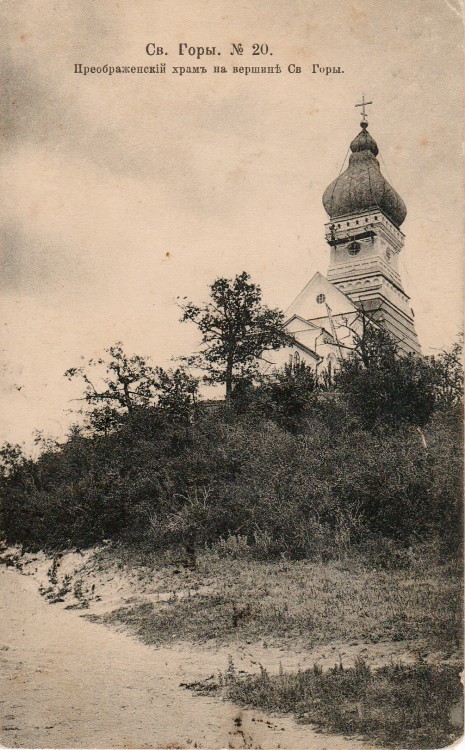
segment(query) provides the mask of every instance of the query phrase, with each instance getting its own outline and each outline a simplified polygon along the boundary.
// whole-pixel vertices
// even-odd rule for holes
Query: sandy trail
[[[307,726],[299,726],[290,718],[273,718],[257,711],[244,710],[215,698],[198,696],[181,687],[180,683],[204,678],[224,667],[224,655],[194,647],[177,649],[149,647],[125,635],[82,619],[77,612],[67,611],[45,603],[37,593],[35,581],[12,570],[0,569],[0,655],[1,675],[0,700],[1,742],[6,747],[51,748],[82,747],[105,748],[166,748],[170,747],[294,749],[317,750],[346,750],[369,746],[342,738],[318,734]]]

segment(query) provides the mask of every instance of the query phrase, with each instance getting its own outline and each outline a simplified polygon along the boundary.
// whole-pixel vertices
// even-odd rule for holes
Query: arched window
[[[330,380],[334,374],[336,369],[337,369],[337,359],[334,353],[330,353],[327,358],[326,363],[326,367]]]

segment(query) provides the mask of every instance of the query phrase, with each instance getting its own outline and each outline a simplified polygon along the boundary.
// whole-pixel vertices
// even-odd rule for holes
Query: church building
[[[409,297],[404,290],[399,268],[399,257],[404,245],[404,235],[400,228],[406,217],[407,210],[404,201],[381,173],[376,142],[368,131],[365,108],[367,102],[363,101],[361,130],[350,145],[351,153],[348,168],[327,187],[323,195],[323,204],[329,218],[325,228],[325,238],[330,250],[329,268],[326,277],[317,271],[285,312],[285,328],[295,336],[295,345],[273,353],[274,366],[281,366],[286,362],[304,361],[318,371],[335,369],[340,358],[346,356],[353,344],[354,332],[361,332],[362,316],[373,319],[387,329],[397,343],[400,351],[420,354],[420,348],[414,325],[414,316]]]

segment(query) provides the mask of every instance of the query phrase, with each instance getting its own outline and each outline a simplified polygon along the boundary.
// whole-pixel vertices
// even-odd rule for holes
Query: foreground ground
[[[1,744],[8,747],[48,748],[79,747],[108,748],[293,748],[305,750],[349,750],[362,745],[337,737],[318,734],[286,717],[274,718],[255,710],[243,710],[218,698],[198,697],[180,685],[187,680],[202,678],[227,664],[227,655],[224,651],[198,648],[151,648],[125,636],[84,620],[75,613],[47,605],[37,592],[34,581],[11,570],[0,569],[1,603],[0,634],[0,662],[2,675],[0,695]]]
[[[193,569],[191,560],[158,561],[134,556],[121,549],[102,548],[96,551],[69,553],[51,560],[42,554],[17,557],[15,561],[29,577],[19,575],[16,570],[0,568],[2,590],[1,603],[0,657],[5,678],[0,699],[3,745],[29,747],[172,747],[353,748],[359,746],[359,740],[318,734],[286,717],[278,718],[223,702],[220,696],[197,696],[183,686],[224,672],[232,660],[237,673],[305,669],[315,664],[326,669],[342,662],[346,668],[362,657],[372,668],[392,663],[419,663],[458,665],[460,658],[460,580],[453,568],[413,562],[407,570],[385,571],[366,568],[361,564],[263,563],[204,555]],[[460,708],[452,706],[454,724],[460,719]],[[126,637],[129,630],[139,641]]]

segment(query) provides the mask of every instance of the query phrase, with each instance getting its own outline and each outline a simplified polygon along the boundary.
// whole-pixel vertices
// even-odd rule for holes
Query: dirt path
[[[188,748],[290,748],[310,750],[347,750],[369,746],[332,736],[318,734],[308,727],[296,725],[291,718],[273,718],[256,711],[243,710],[215,698],[197,696],[179,686],[183,682],[204,678],[224,667],[223,658],[212,650],[151,648],[122,634],[82,619],[77,612],[67,611],[45,603],[37,593],[35,581],[12,570],[0,569],[0,718],[1,726],[0,741],[6,747],[51,748],[82,747],[105,748]]]

